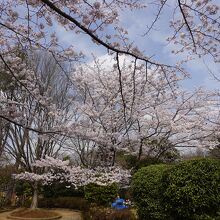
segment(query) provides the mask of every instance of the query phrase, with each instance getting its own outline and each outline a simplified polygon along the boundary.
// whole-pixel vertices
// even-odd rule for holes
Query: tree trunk
[[[138,161],[142,160],[141,159],[143,148],[143,139],[141,139],[139,149],[138,157]]]
[[[8,187],[5,200],[5,205],[13,205],[12,202],[13,194],[15,194],[16,181],[14,177],[12,176],[11,176],[8,186]],[[17,157],[16,160],[14,167],[15,167],[14,172],[15,173],[17,173],[17,169],[18,171],[20,157]]]
[[[29,208],[33,209],[36,209],[38,206],[38,184],[39,183],[35,182],[33,187],[34,191],[32,200],[31,207]]]
[[[12,176],[9,182],[7,191],[5,199],[5,204],[6,206],[11,205],[15,205],[13,204],[12,203],[13,194],[15,193],[15,180]]]

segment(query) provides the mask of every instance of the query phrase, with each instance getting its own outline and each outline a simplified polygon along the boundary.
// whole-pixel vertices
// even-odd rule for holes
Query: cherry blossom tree
[[[17,73],[23,83],[27,83],[30,80],[34,83],[32,89],[33,96],[26,90],[19,86],[18,82],[11,79],[11,85],[4,89],[2,93],[5,99],[2,101],[3,116],[7,120],[1,119],[5,124],[4,130],[8,132],[5,134],[5,138],[0,140],[4,143],[4,152],[11,157],[14,162],[17,169],[22,168],[32,173],[32,169],[31,165],[35,160],[47,155],[57,157],[63,143],[65,137],[57,138],[55,134],[51,133],[50,135],[45,136],[40,133],[41,129],[51,129],[56,126],[64,123],[68,120],[70,116],[69,112],[70,106],[69,84],[67,80],[60,75],[60,68],[66,68],[64,64],[60,67],[51,56],[41,51],[39,51],[33,54],[30,52],[27,54],[22,53],[21,59],[26,59],[26,66],[18,68]],[[32,70],[32,79],[25,78],[21,71]],[[14,188],[14,180],[12,179],[11,187],[8,193],[8,199],[9,201]],[[12,123],[8,121],[9,117],[12,121],[16,119],[16,123]],[[29,127],[39,130],[38,133],[34,132]],[[38,100],[36,100],[36,94],[38,94]],[[57,84],[58,80],[61,84]]]
[[[122,69],[121,67],[122,85],[118,79],[118,75],[114,68],[111,69],[108,65],[100,65],[98,60],[93,65],[83,66],[76,71],[72,77],[76,90],[81,97],[81,99],[75,101],[76,112],[78,112],[78,118],[70,127],[77,132],[77,139],[74,143],[75,148],[80,157],[85,157],[85,148],[88,153],[96,157],[96,162],[100,156],[104,157],[107,163],[113,165],[115,161],[116,152],[123,150],[131,153],[137,155],[139,159],[143,156],[151,154],[157,156],[164,152],[173,146],[193,146],[206,145],[210,140],[207,138],[214,134],[217,128],[214,124],[208,123],[207,118],[213,111],[213,107],[217,100],[211,100],[207,91],[201,89],[191,92],[184,91],[178,84],[181,79],[174,74],[169,81],[164,73],[157,70],[146,71],[145,67],[132,61],[127,64],[125,62]],[[157,142],[158,147],[151,144],[153,140]],[[80,140],[90,140],[85,145],[85,141],[81,144]],[[136,65],[136,71],[133,72],[134,69],[132,65]],[[167,145],[164,143],[172,143]]]
[[[32,89],[33,93],[40,94],[41,99],[37,100],[26,91],[19,87],[15,87],[14,91],[5,91],[6,98],[10,97],[12,99],[11,106],[11,112],[5,112],[5,117],[10,116],[18,121],[19,124],[11,123],[9,129],[9,133],[7,138],[5,150],[18,162],[19,166],[29,169],[31,163],[45,155],[53,155],[55,158],[61,146],[62,139],[56,142],[55,135],[45,137],[39,133],[37,134],[26,127],[35,128],[39,130],[46,129],[50,129],[59,124],[65,123],[69,117],[68,113],[70,105],[70,101],[68,101],[69,95],[69,85],[67,81],[63,80],[61,76],[59,76],[59,68],[53,59],[42,53],[30,55],[28,59],[32,59],[34,61],[27,61],[27,65],[26,68],[33,68],[33,74],[32,76],[36,83]],[[56,84],[58,80],[60,81],[62,86]],[[22,82],[29,80],[24,78]]]
[[[10,133],[3,131],[4,136],[12,140],[7,143],[8,154],[16,154],[16,160],[20,161],[31,171],[31,163],[47,154],[52,155],[61,141],[65,140],[66,145],[73,143],[76,147],[75,151],[81,155],[80,144],[86,143],[90,153],[92,148],[103,158],[107,158],[103,165],[114,165],[118,149],[134,153],[140,158],[151,150],[146,140],[155,139],[165,142],[169,140],[175,145],[185,144],[190,145],[201,144],[205,146],[210,144],[211,136],[217,132],[218,126],[218,119],[215,115],[216,111],[216,101],[209,92],[199,89],[191,92],[187,92],[178,87],[179,82],[190,75],[184,68],[186,62],[196,57],[211,57],[215,63],[219,63],[219,9],[214,0],[159,0],[153,1],[121,0],[99,0],[95,1],[87,0],[3,0],[0,4],[0,65],[9,80],[10,92],[0,88],[0,117],[6,129],[10,124]],[[127,9],[137,11],[146,10],[146,15],[149,11],[154,10],[155,17],[150,25],[146,25],[146,30],[142,30],[144,40],[148,37],[154,29],[162,14],[166,12],[172,15],[171,21],[167,21],[170,34],[167,40],[169,44],[175,47],[172,52],[180,58],[178,62],[173,64],[162,62],[147,51],[142,51],[133,40],[121,19],[121,14]],[[70,33],[78,38],[85,35],[99,48],[104,48],[109,56],[107,62],[111,63],[110,58],[115,60],[107,69],[105,64],[94,59],[95,66],[88,64],[88,57],[77,47],[78,41],[64,44],[58,33],[58,28],[64,28],[66,32]],[[49,85],[36,74],[34,62],[28,64],[32,54],[40,51],[48,52],[60,70],[55,82]],[[55,95],[49,87],[57,88],[65,82],[71,85],[71,94],[74,99],[64,96],[61,101],[55,102]],[[72,117],[67,113],[71,104]],[[31,153],[36,143],[36,155]],[[63,63],[68,64],[69,68],[64,68]],[[120,58],[124,55],[126,61]]]
[[[130,172],[128,170],[124,170],[118,167],[110,167],[106,168],[100,167],[96,167],[96,169],[83,168],[79,166],[78,167],[70,166],[68,161],[64,161],[50,157],[46,156],[45,159],[38,160],[31,165],[38,168],[38,173],[40,168],[41,170],[41,174],[26,172],[19,174],[15,175],[15,178],[18,179],[28,181],[33,184],[34,191],[32,203],[30,208],[37,208],[38,194],[38,186],[40,183],[44,185],[48,185],[55,181],[66,182],[64,183],[69,184],[75,187],[84,186],[90,183],[95,183],[99,185],[104,185],[113,183],[128,184],[130,176]]]
[[[74,43],[69,45],[62,45],[56,31],[56,25],[61,26],[73,34],[83,35],[83,33],[89,36],[94,43],[105,48],[109,53],[114,55],[117,61],[117,70],[119,77],[119,81],[122,81],[120,71],[119,55],[125,54],[141,62],[148,68],[156,68],[165,73],[168,78],[175,72],[185,73],[181,65],[182,61],[186,61],[190,59],[195,55],[202,56],[209,55],[213,58],[215,62],[219,62],[219,51],[218,47],[219,41],[219,20],[218,15],[219,9],[214,1],[190,0],[182,1],[178,0],[170,2],[166,0],[162,1],[158,0],[152,4],[148,1],[124,0],[87,1],[83,0],[76,1],[62,0],[58,1],[42,0],[18,0],[14,1],[8,0],[3,0],[0,5],[1,15],[0,29],[1,37],[1,61],[9,73],[27,92],[32,94],[31,81],[28,82],[29,85],[24,84],[14,73],[18,67],[19,59],[14,52],[18,46],[23,50],[34,50],[39,49],[49,51],[59,64],[60,61],[78,62],[83,58],[83,54],[75,49]],[[161,14],[168,9],[167,5],[172,6],[173,14],[173,18],[170,22],[170,36],[167,41],[176,45],[176,50],[172,52],[177,54],[185,52],[186,54],[183,60],[175,65],[165,64],[153,59],[152,57],[139,49],[129,38],[129,32],[123,26],[120,21],[120,14],[127,8],[133,10],[147,10],[155,10],[155,18],[145,31],[143,30],[145,36],[149,35],[160,18]],[[32,72],[25,70],[24,74],[30,77]],[[154,5],[153,9],[150,5]]]

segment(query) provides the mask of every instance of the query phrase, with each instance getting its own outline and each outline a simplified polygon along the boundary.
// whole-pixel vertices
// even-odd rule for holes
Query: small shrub
[[[88,210],[89,206],[87,202],[84,198],[78,197],[59,197],[57,198],[45,198],[39,199],[39,207],[42,208],[63,208],[74,209],[84,211]]]
[[[115,210],[112,217],[111,215],[109,220],[136,220],[136,218],[134,214],[131,210],[123,210],[119,211]]]
[[[100,186],[96,184],[92,183],[87,185],[84,190],[85,194],[85,198],[88,202],[98,204],[96,205],[107,206],[105,205],[109,206],[110,204],[117,196],[119,189],[117,185],[118,184],[113,184],[105,186]]]
[[[145,167],[144,167],[137,171],[132,180],[131,189],[134,201],[137,208],[138,215],[140,220],[146,220],[165,219],[165,215],[164,210],[161,203],[162,199],[162,196],[160,190],[161,186],[161,180],[163,172],[167,169],[168,169],[168,165],[165,165],[162,164],[158,165],[152,165]]]
[[[186,220],[191,219],[210,219],[209,215],[210,216],[215,216],[220,206],[220,161],[211,159],[199,159],[195,160],[191,160],[185,161],[173,167],[167,172],[165,172],[162,181],[164,193],[163,192],[164,200],[164,205],[167,211],[172,218],[180,220],[182,219]]]
[[[136,218],[133,212],[129,209],[119,210],[115,210],[110,208],[106,208],[95,207],[91,208],[85,219],[88,220],[136,220]]]

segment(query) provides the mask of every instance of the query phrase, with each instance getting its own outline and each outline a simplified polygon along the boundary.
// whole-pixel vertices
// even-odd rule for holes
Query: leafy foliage
[[[17,196],[24,196],[22,195],[28,196],[32,196],[32,188],[31,184],[25,181],[16,181],[15,191]]]
[[[117,162],[118,162],[122,165],[128,169],[134,168],[132,169],[135,170],[135,171],[143,167],[148,166],[154,164],[159,164],[164,162],[160,159],[154,157],[148,156],[145,157],[139,160],[137,156],[130,154],[125,154],[124,152],[120,152],[120,153],[117,157]]]
[[[138,215],[140,219],[141,220],[152,219],[163,219],[165,218],[165,214],[161,203],[162,202],[162,198],[160,190],[161,186],[161,180],[163,172],[168,169],[168,165],[165,165],[161,164],[159,165],[152,165],[145,167],[144,167],[137,171],[133,178],[131,188],[134,200],[137,206],[138,210]]]
[[[17,197],[18,195],[18,199],[17,204],[19,206],[26,207],[30,207],[33,193],[33,189],[31,184],[25,181],[19,180],[17,180],[15,186],[15,192]]]
[[[173,167],[168,171],[165,172],[162,181],[164,193],[164,205],[167,211],[172,218],[177,219],[199,219],[197,217],[205,214],[210,215],[215,215],[219,209],[220,205],[220,161],[212,159],[196,159],[198,160],[185,161]]]
[[[137,170],[141,169],[142,167],[146,167],[151,165],[162,164],[163,162],[162,160],[154,157],[146,157],[142,159],[137,162],[136,165],[134,169]]]
[[[94,203],[98,205],[104,205],[102,206],[108,205],[116,198],[118,193],[119,189],[117,184],[113,184],[104,186],[102,186],[95,184],[92,183],[85,186],[85,197],[90,203]]]
[[[163,219],[168,218],[176,220],[182,219],[187,220],[193,219],[197,220],[202,219],[218,219],[217,215],[220,205],[220,161],[212,159],[196,159],[182,162],[174,166],[160,165],[153,165],[142,168],[134,175],[132,182],[132,188],[133,196],[137,206],[140,219]]]

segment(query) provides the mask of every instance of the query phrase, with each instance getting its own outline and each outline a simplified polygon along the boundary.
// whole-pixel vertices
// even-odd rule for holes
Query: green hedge
[[[163,190],[164,191],[163,196],[164,203],[165,208],[169,214],[173,219],[185,219],[183,220],[192,219],[197,219],[201,218],[206,215],[214,216],[220,208],[220,161],[212,159],[199,159],[195,160],[185,161],[173,167],[168,171],[164,173],[162,180]]]
[[[38,203],[39,208],[65,208],[79,210],[83,211],[87,211],[89,208],[88,202],[83,198],[79,197],[60,197],[56,198],[45,198],[39,199],[39,205]]]
[[[133,196],[140,220],[153,219],[190,220],[219,220],[220,217],[218,213],[220,210],[220,161],[212,159],[195,159],[193,160],[184,161],[174,166],[156,165],[152,165],[141,169],[134,175],[131,187],[133,194]]]
[[[152,165],[145,167],[144,167],[137,171],[132,180],[131,189],[134,201],[136,206],[137,206],[139,219],[142,220],[148,220],[165,219],[166,215],[165,215],[163,207],[161,203],[162,202],[161,191],[160,192],[162,175],[165,169],[166,170],[167,170],[169,166],[167,165],[159,164],[161,165]]]
[[[98,205],[105,206],[109,206],[111,202],[115,201],[114,200],[117,196],[119,189],[117,184],[113,184],[104,186],[100,186],[96,184],[92,183],[93,184],[89,184],[84,188],[85,198],[89,203],[94,203]]]
[[[83,187],[80,187],[77,189],[72,186],[71,185],[68,189],[67,187],[67,183],[54,183],[52,184],[43,186],[42,188],[42,192],[43,196],[48,198],[53,197],[53,198],[64,197],[82,197],[84,196],[84,192]]]

